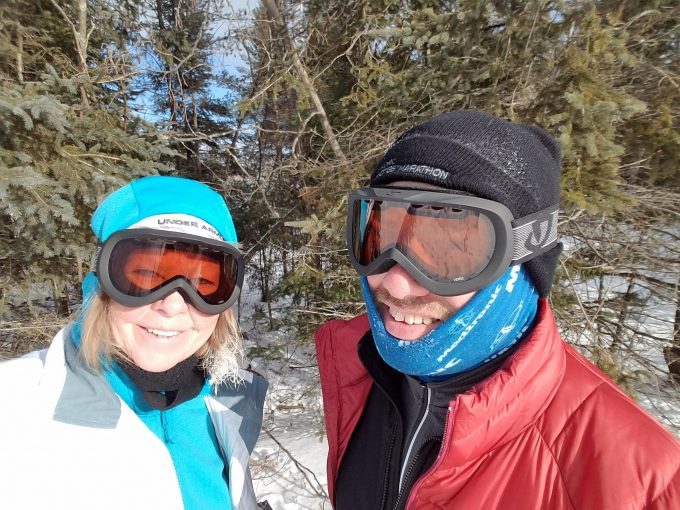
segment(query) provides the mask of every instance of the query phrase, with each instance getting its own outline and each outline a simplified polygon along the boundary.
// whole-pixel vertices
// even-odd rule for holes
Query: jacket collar
[[[526,338],[490,371],[488,367],[480,367],[480,374],[463,374],[463,380],[454,379],[443,383],[427,384],[440,387],[436,393],[443,397],[451,395],[445,443],[441,453],[447,466],[455,467],[484,454],[500,444],[513,438],[533,423],[541,415],[552,399],[565,370],[565,355],[552,313],[546,300],[541,299],[534,324]],[[362,338],[359,344],[359,357],[372,378],[397,407],[400,400],[399,381],[405,376],[383,363],[372,342],[369,330]]]
[[[400,393],[400,387],[412,388],[414,394],[418,394],[425,386],[431,390],[432,406],[447,408],[457,395],[465,392],[496,372],[513,353],[521,346],[522,342],[518,343],[506,352],[481,366],[441,381],[421,382],[416,378],[397,371],[386,363],[380,355],[373,340],[372,331],[368,330],[360,340],[358,348],[358,355],[363,365],[375,383],[384,393],[401,414],[401,407],[409,405],[420,405],[419,401],[413,402],[402,399]]]
[[[111,429],[116,427],[120,418],[122,406],[120,398],[103,375],[87,366],[79,355],[76,347],[70,336],[70,327],[66,327],[57,334],[47,352],[41,384],[41,388],[47,401],[56,401],[54,408],[53,419],[60,422],[95,428]],[[224,409],[228,409],[238,423],[237,427],[247,450],[252,452],[262,421],[262,415],[268,383],[262,376],[243,369],[242,374],[243,382],[235,385],[226,382],[215,388],[210,398],[220,403]],[[226,436],[219,439],[227,442]]]
[[[86,366],[82,359],[78,354],[75,344],[71,339],[70,326],[60,331],[49,348],[45,362],[45,367],[42,387],[46,392],[54,388],[61,388],[54,410],[53,419],[60,422],[96,428],[110,429],[116,427],[121,413],[121,401],[101,374]]]
[[[564,374],[566,361],[564,349],[560,348],[562,341],[559,335],[553,315],[546,300],[542,299],[539,303],[539,309],[534,327],[521,346],[496,373],[456,398],[451,404],[446,433],[449,437],[446,441],[440,454],[442,464],[447,467],[454,468],[480,456],[521,433],[541,416],[550,403]]]
[[[220,409],[224,414],[223,418],[233,422],[231,427],[220,427],[215,422],[215,429],[221,444],[235,443],[233,437],[220,437],[220,432],[238,430],[238,436],[248,452],[252,453],[262,427],[264,403],[268,387],[268,383],[266,379],[257,373],[242,369],[241,374],[242,379],[240,383],[222,382],[206,400],[213,422],[218,421],[215,410]],[[210,405],[209,401],[218,402],[218,406]]]

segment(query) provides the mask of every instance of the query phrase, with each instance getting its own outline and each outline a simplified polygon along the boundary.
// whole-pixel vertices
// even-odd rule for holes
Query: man
[[[560,250],[556,229],[559,198],[560,151],[555,139],[539,127],[516,124],[477,111],[457,111],[440,115],[405,132],[386,153],[371,176],[370,187],[352,192],[348,205],[348,245],[351,262],[360,275],[368,313],[351,321],[333,321],[321,327],[316,337],[329,447],[328,478],[331,501],[336,509],[574,509],[585,510],[680,509],[680,447],[677,441],[590,363],[560,339],[547,299]]]

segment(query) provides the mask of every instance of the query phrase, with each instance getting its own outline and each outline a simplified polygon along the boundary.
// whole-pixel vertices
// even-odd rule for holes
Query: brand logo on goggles
[[[532,230],[530,235],[526,238],[525,247],[530,251],[534,251],[539,248],[546,246],[556,240],[557,234],[556,226],[558,211],[555,211],[550,214],[547,220],[539,222],[533,222],[531,225]]]

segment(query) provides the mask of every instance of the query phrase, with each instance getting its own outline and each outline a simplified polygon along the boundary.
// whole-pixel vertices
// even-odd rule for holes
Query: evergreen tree
[[[333,154],[327,134],[310,120],[299,132],[295,147],[306,148],[287,162],[304,175],[307,218],[290,223],[309,237],[308,245],[299,252],[314,264],[302,264],[288,277],[289,288],[307,288],[315,305],[342,315],[348,302],[360,301],[355,279],[348,269],[344,249],[344,193],[365,181],[374,163],[399,133],[417,121],[454,108],[478,108],[516,121],[542,124],[559,138],[563,148],[563,223],[563,234],[573,241],[552,299],[562,316],[583,316],[589,335],[611,355],[620,359],[623,347],[641,328],[629,334],[633,315],[626,316],[627,302],[640,285],[665,302],[676,303],[678,297],[644,279],[639,250],[624,250],[614,236],[602,239],[598,228],[617,229],[623,222],[630,230],[624,241],[638,244],[642,236],[650,243],[664,246],[668,240],[648,236],[678,223],[672,208],[659,208],[653,183],[678,187],[678,125],[672,112],[677,111],[677,8],[672,1],[591,1],[526,2],[469,0],[446,2],[400,0],[380,2],[305,2],[303,11],[278,4],[297,43],[296,50],[310,75],[349,162],[348,166]],[[273,43],[268,49],[270,84],[284,84],[297,93],[294,110],[286,112],[289,123],[313,113],[302,86],[279,77],[292,67],[290,52],[276,53]],[[630,290],[585,306],[576,300],[573,286],[619,278],[624,274],[636,274]],[[649,268],[670,267],[670,276],[678,273],[672,255],[643,258]],[[652,217],[625,215],[632,205]],[[626,326],[617,330],[606,323],[613,316]],[[283,154],[293,156],[282,137]],[[642,193],[634,185],[645,185],[650,192]]]
[[[87,53],[87,72],[83,72],[78,51],[87,47],[75,42],[74,31],[67,28],[84,22],[91,35],[97,22],[89,17],[74,18],[75,5],[67,4],[62,7],[47,0],[36,2],[13,0],[0,6],[0,44],[6,57],[0,66],[0,215],[2,222],[0,241],[0,266],[4,278],[3,299],[17,302],[22,296],[28,300],[30,285],[50,282],[60,312],[68,312],[69,293],[89,266],[89,258],[94,251],[93,240],[88,228],[89,218],[100,197],[125,181],[164,169],[158,162],[163,154],[171,153],[149,124],[121,114],[120,102],[110,101],[114,94],[104,86],[116,80],[117,76],[110,76],[94,50]],[[97,5],[98,13],[102,13],[106,6]]]
[[[224,76],[216,74],[215,62],[224,46],[222,38],[215,31],[220,26],[218,13],[224,6],[223,2],[211,0],[158,0],[144,7],[144,24],[145,44],[144,61],[150,68],[143,73],[143,78],[154,95],[155,115],[161,119],[163,128],[169,132],[176,155],[173,162],[176,170],[179,174],[202,180],[213,181],[220,175],[225,159],[218,149],[219,144],[231,139],[235,125],[233,99],[227,91],[230,87]],[[216,96],[213,91],[227,95],[223,97]]]

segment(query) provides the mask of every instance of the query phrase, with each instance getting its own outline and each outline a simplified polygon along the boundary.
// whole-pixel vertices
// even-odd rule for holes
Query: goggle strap
[[[93,275],[97,275],[97,269],[99,265],[99,259],[100,259],[103,248],[103,243],[99,242],[97,245],[95,253],[93,258],[92,271]]]
[[[559,205],[554,205],[525,217],[514,220],[512,222],[514,242],[512,264],[516,265],[548,251],[554,247],[557,243],[557,227],[558,221]]]

